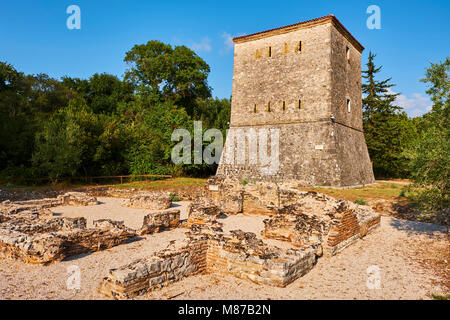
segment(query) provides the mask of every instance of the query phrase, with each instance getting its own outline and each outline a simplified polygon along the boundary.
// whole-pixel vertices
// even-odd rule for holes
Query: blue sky
[[[366,48],[361,59],[364,65],[370,50],[377,54],[376,63],[383,66],[382,78],[391,77],[396,85],[392,90],[403,94],[397,99],[411,117],[424,113],[431,103],[425,93],[426,85],[419,82],[430,62],[438,62],[450,54],[450,1],[377,1],[345,1],[257,0],[226,1],[130,0],[88,0],[8,1],[2,0],[0,10],[0,60],[9,62],[19,70],[28,74],[45,73],[57,78],[64,76],[87,78],[96,73],[106,72],[122,77],[126,68],[123,60],[125,53],[135,44],[141,44],[154,39],[175,45],[186,45],[196,51],[211,67],[209,82],[215,97],[230,97],[232,84],[233,50],[231,36],[248,34],[330,14],[334,14],[344,25]],[[81,30],[69,30],[66,26],[67,15],[66,8],[70,5],[78,5],[81,10]],[[381,29],[368,30],[366,23],[369,16],[366,12],[368,5],[378,5],[381,10]]]

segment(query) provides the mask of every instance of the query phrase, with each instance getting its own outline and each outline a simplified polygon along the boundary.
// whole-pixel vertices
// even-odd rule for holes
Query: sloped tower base
[[[216,174],[235,178],[239,180],[274,181],[274,182],[293,181],[306,186],[352,187],[371,184],[375,182],[366,144],[363,132],[335,123],[330,120],[326,120],[319,122],[309,122],[278,125],[267,125],[256,128],[256,132],[260,129],[279,129],[279,162],[278,169],[272,174],[266,174],[259,163],[252,165],[249,162],[250,157],[248,153],[248,138],[246,146],[239,146],[232,137],[234,132],[240,129],[244,131],[249,129],[244,127],[231,128],[228,135],[224,151],[224,154],[229,147],[234,149],[234,155],[238,154],[240,148],[245,148],[246,156],[246,163],[241,165],[236,164],[236,157],[228,163],[222,159]]]

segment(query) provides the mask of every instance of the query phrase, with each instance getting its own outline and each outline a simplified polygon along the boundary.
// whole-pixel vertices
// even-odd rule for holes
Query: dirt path
[[[448,274],[448,258],[443,266],[447,268],[440,276],[416,260],[417,249],[430,243],[439,244],[441,248],[448,248],[448,240],[445,236],[445,229],[436,225],[382,217],[380,228],[332,258],[320,258],[317,264],[309,273],[284,288],[276,288],[269,286],[255,284],[249,281],[228,276],[223,278],[212,275],[202,275],[190,277],[164,288],[139,297],[137,299],[165,299],[178,295],[175,299],[430,299],[432,294],[449,294],[442,285],[442,274]],[[143,240],[87,255],[79,256],[47,266],[30,265],[7,259],[0,259],[0,299],[104,299],[105,297],[96,292],[96,288],[109,269],[145,257],[165,247],[171,240],[183,238],[186,230],[180,228],[149,236]],[[106,215],[115,219],[125,220],[126,225],[139,226],[144,213],[127,211],[133,209],[125,208],[115,205],[116,198],[100,198],[102,209],[94,213],[79,207],[64,207],[56,208],[55,212],[65,216],[82,215],[87,216],[88,220],[100,218]],[[224,230],[240,227],[244,230],[258,232],[262,226],[262,216],[234,216],[223,219]],[[79,291],[68,290],[66,283],[69,276],[67,268],[75,264],[81,270],[81,287]],[[380,289],[369,289],[366,284],[369,275],[366,270],[371,266],[380,271]],[[185,215],[185,203],[181,203],[180,207]]]

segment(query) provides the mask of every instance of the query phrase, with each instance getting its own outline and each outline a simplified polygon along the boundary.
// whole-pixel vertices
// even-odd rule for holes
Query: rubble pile
[[[129,207],[142,209],[157,210],[164,210],[170,208],[172,205],[172,199],[170,195],[161,193],[151,192],[139,192],[139,193],[132,195],[129,200],[124,203],[124,205]]]
[[[86,218],[72,218],[60,217],[48,219],[42,219],[35,216],[25,216],[19,213],[13,218],[3,223],[0,223],[0,256],[11,258],[34,264],[48,264],[53,262],[62,260],[67,257],[83,253],[98,251],[105,249],[133,240],[137,236],[134,231],[125,227],[122,222],[113,221],[106,219],[94,221],[94,228],[86,228]]]
[[[217,219],[221,214],[221,212],[217,206],[211,204],[206,202],[200,203],[196,202],[189,206],[189,211],[187,223],[186,227],[190,228],[194,225],[204,225],[213,226],[218,224]]]

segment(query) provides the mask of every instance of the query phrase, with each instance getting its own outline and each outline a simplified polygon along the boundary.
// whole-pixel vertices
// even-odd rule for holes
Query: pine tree
[[[367,81],[362,85],[363,99],[363,124],[366,141],[371,159],[373,163],[374,173],[376,177],[397,177],[403,174],[406,165],[402,155],[402,133],[406,116],[405,112],[400,112],[402,108],[393,104],[396,98],[400,94],[394,93],[389,89],[396,85],[391,83],[391,78],[381,81],[375,79],[382,67],[376,67],[374,63],[375,55],[370,52],[368,57],[367,70],[363,71],[362,77]]]

